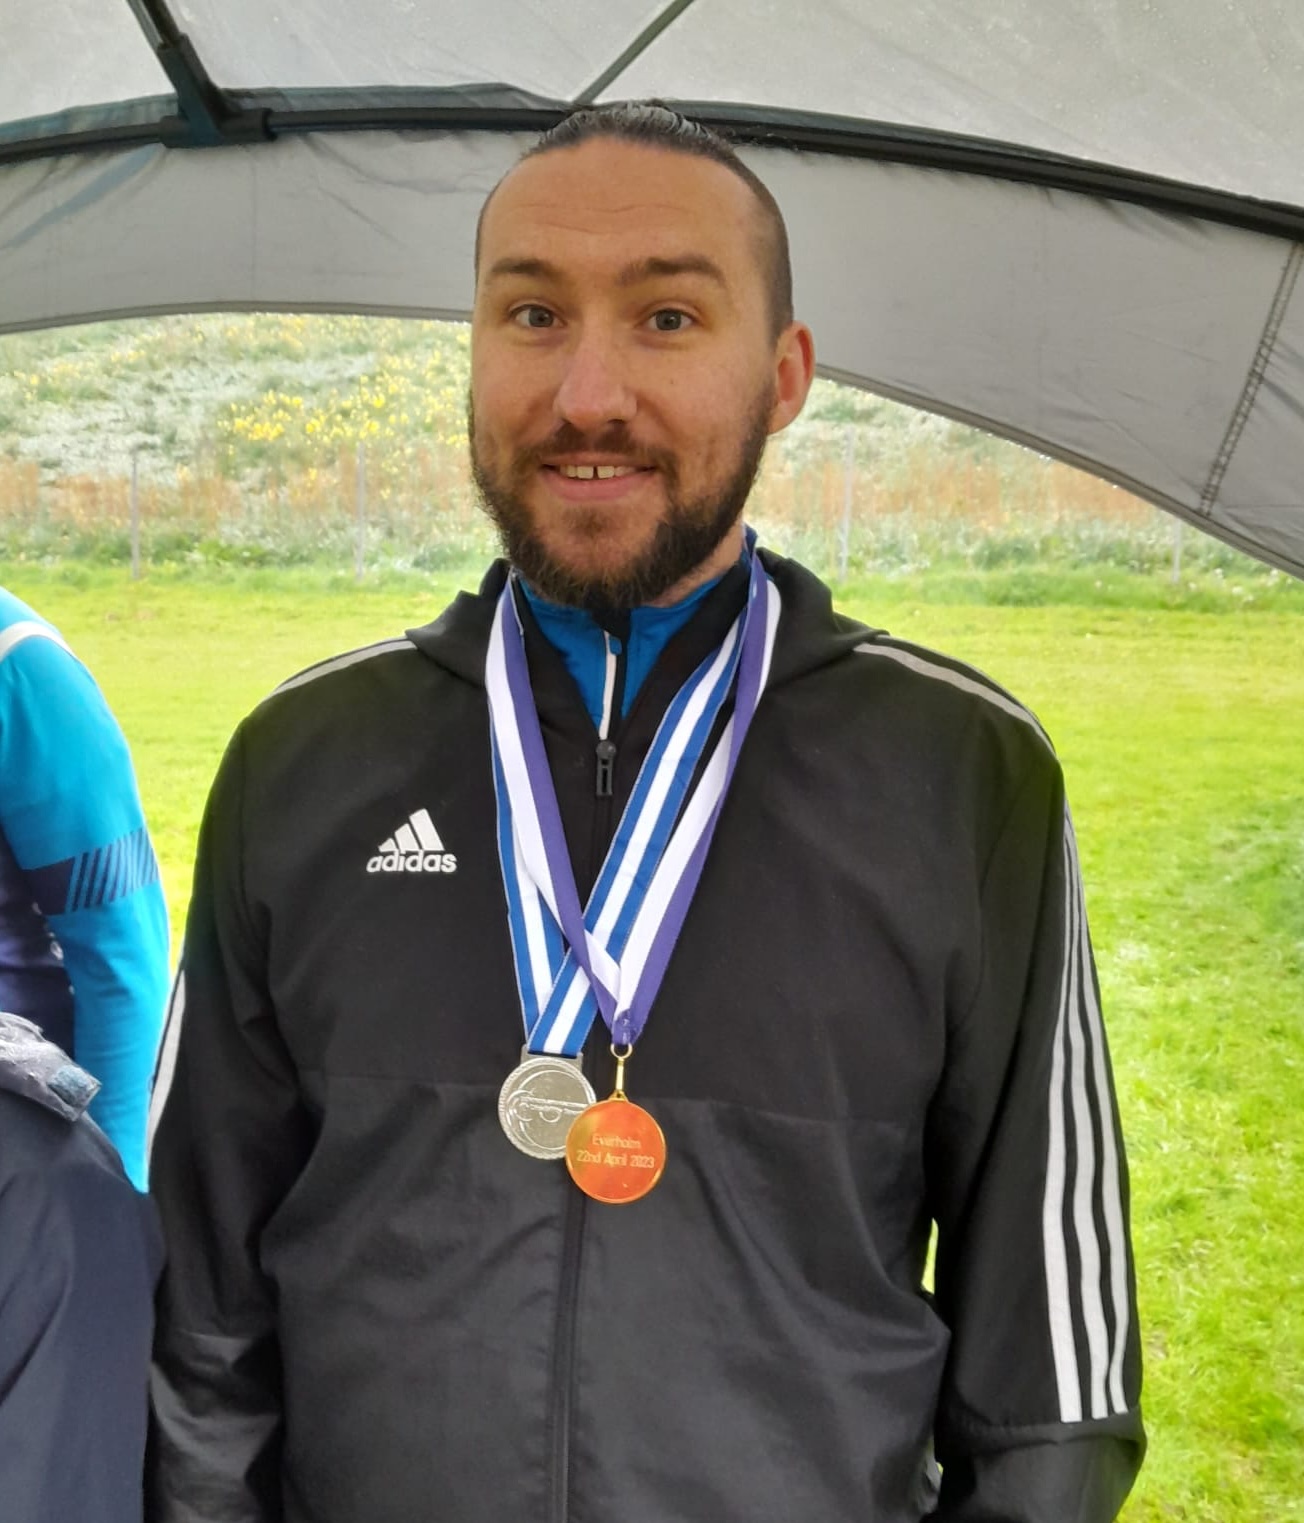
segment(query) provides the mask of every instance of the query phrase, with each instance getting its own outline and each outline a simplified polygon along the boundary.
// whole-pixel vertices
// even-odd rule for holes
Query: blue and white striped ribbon
[[[686,912],[744,736],[767,678],[780,610],[778,591],[754,554],[748,604],[718,649],[705,659],[676,695],[657,729],[585,910],[581,911],[529,683],[520,624],[510,584],[499,599],[486,662],[498,820],[499,849],[527,1046],[531,1052],[577,1055],[599,1011],[621,1041],[633,1041],[641,1029]],[[692,796],[685,802],[694,772],[737,675],[736,706]]]

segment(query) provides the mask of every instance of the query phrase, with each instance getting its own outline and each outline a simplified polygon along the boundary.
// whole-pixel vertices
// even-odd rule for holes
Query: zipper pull
[[[617,748],[609,739],[603,738],[597,743],[596,750],[597,763],[596,776],[596,794],[598,798],[611,797],[613,792],[613,784],[614,762]]]

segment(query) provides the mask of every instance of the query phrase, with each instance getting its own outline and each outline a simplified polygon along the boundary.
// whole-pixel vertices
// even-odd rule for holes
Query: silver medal
[[[531,1055],[526,1049],[518,1066],[509,1074],[500,1091],[498,1113],[502,1129],[514,1146],[532,1157],[551,1160],[563,1158],[568,1134],[574,1119],[595,1102],[595,1092],[582,1070],[580,1059],[549,1055]]]

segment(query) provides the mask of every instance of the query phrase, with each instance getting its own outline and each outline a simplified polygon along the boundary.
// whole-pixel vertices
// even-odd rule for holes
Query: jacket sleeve
[[[0,1092],[0,1126],[5,1142],[0,1193],[0,1514],[28,1523],[140,1523],[141,1473],[146,1424],[146,1389],[153,1297],[162,1251],[152,1204],[132,1188],[107,1141],[87,1118],[70,1123],[17,1096]],[[25,1156],[20,1167],[12,1161],[16,1149]]]
[[[943,1476],[936,1523],[1111,1523],[1124,1503],[1145,1451],[1139,1407],[1141,1364],[1128,1216],[1127,1174],[1084,906],[1076,845],[1058,765],[1048,749],[1027,773],[1001,827],[981,881],[982,959],[978,984],[950,1025],[945,1077],[930,1111],[927,1166],[937,1232],[936,1305],[952,1336],[936,1428],[936,1445]]]
[[[241,738],[237,734],[219,771],[203,820],[182,962],[168,1016],[155,1091],[151,1178],[169,1252],[160,1298],[151,1389],[153,1414],[147,1477],[147,1517],[157,1523],[273,1523],[281,1518],[279,1466],[282,1407],[274,1290],[260,1268],[261,1232],[303,1167],[310,1144],[310,1125],[300,1101],[294,1066],[281,1038],[266,987],[265,919],[246,904],[243,889],[245,833]]]
[[[166,908],[126,741],[90,674],[55,637],[26,639],[4,660],[0,764],[4,784],[0,823],[44,917],[59,942],[74,997],[73,1058],[102,1082],[90,1112],[113,1141],[133,1182],[143,1190],[146,1110],[167,995],[169,946]]]

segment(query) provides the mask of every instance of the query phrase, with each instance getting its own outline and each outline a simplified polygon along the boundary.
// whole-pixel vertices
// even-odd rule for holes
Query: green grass
[[[856,582],[840,598],[848,612],[976,663],[1033,705],[1055,739],[1064,762],[1079,835],[1130,1156],[1147,1374],[1145,1405],[1152,1450],[1126,1523],[1285,1523],[1304,1519],[1304,732],[1304,606],[1297,583],[1256,584],[1254,604],[1209,577],[1175,590],[1159,579],[1033,577],[1023,569],[982,579]],[[207,783],[234,722],[278,681],[314,659],[427,620],[467,578],[447,575],[356,587],[345,577],[303,572],[129,581],[117,570],[7,568],[0,579],[58,623],[98,675],[132,741],[179,931],[195,831]]]

